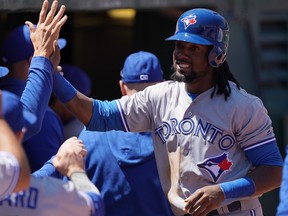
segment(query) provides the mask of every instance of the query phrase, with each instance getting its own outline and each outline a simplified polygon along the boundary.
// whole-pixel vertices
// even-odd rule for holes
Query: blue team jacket
[[[106,208],[106,216],[168,216],[173,215],[168,202],[161,188],[160,182],[156,166],[151,135],[150,133],[135,133],[118,131],[98,132],[87,131],[84,129],[79,136],[87,148],[87,153],[85,161],[87,174],[91,180],[99,189]]]

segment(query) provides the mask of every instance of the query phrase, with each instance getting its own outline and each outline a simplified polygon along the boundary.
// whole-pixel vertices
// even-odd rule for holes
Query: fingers
[[[42,6],[39,16],[38,26],[41,22],[42,24],[45,20],[46,15],[48,8],[49,4],[48,0],[44,0]]]
[[[64,5],[62,5],[59,10],[58,12],[51,22],[52,27],[55,27],[56,24],[60,26],[61,27],[65,22],[63,23],[62,23],[63,21],[61,20],[65,19],[66,22],[67,17],[68,16],[64,16],[63,18],[64,13],[66,9],[66,6]]]
[[[80,140],[76,137],[72,137],[68,139],[62,144],[64,146],[61,148],[65,149],[67,155],[68,154],[73,154],[80,155],[84,158],[85,157],[87,152],[85,146],[82,141],[83,140]]]
[[[49,25],[53,19],[54,16],[58,6],[58,0],[53,0],[53,2],[51,6],[50,11],[49,11],[45,20],[44,23]]]
[[[25,23],[28,27],[30,31],[30,33],[35,31],[35,27],[33,23],[29,21],[26,21]]]

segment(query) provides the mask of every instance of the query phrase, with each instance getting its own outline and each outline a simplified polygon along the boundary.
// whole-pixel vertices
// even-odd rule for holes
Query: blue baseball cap
[[[90,96],[91,92],[91,80],[87,73],[83,70],[76,66],[75,66],[68,64],[62,64],[61,66],[64,74],[64,78],[70,82],[76,89],[82,93],[87,96]]]
[[[0,67],[0,78],[5,76],[9,73],[9,69],[5,67],[1,66]]]
[[[8,65],[27,59],[31,56],[33,56],[34,50],[34,48],[32,42],[30,38],[30,32],[29,27],[25,24],[26,25],[22,25],[18,26],[11,31],[3,42],[1,46],[1,52],[0,50],[2,62]],[[63,38],[59,38],[58,41],[59,48],[62,49],[66,46],[66,40]]]
[[[8,91],[2,90],[2,112],[5,119],[14,132],[16,133],[20,131],[24,128],[28,129],[33,125],[36,123],[37,117],[32,113],[24,108],[23,107],[19,97],[13,93],[12,93]]]
[[[159,82],[163,81],[163,74],[160,63],[157,57],[153,54],[149,52],[141,51],[137,52],[129,55],[125,60],[123,68],[121,72],[122,81],[125,83],[144,83]]]

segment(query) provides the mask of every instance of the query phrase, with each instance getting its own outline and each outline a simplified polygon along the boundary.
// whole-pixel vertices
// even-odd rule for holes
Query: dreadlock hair
[[[237,87],[240,91],[240,84],[236,79],[230,70],[227,61],[225,61],[220,67],[216,68],[214,68],[215,75],[214,77],[214,81],[215,85],[213,90],[211,94],[211,97],[212,99],[215,93],[221,95],[219,94],[224,94],[224,98],[226,102],[228,100],[226,99],[230,96],[231,90],[228,80],[234,82],[237,86]],[[217,88],[217,92],[216,90]]]

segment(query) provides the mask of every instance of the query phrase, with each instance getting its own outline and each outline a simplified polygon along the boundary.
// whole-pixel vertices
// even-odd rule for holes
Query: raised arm
[[[53,1],[50,11],[48,13],[48,8],[49,4],[47,0],[44,0],[39,16],[39,20],[36,27],[31,22],[27,21],[25,22],[28,26],[30,30],[30,37],[34,47],[34,54],[31,63],[26,86],[21,97],[21,101],[24,107],[35,114],[37,117],[37,124],[26,133],[24,141],[40,131],[43,119],[52,91],[52,87],[53,81],[52,76],[61,60],[60,51],[57,42],[61,28],[67,20],[67,16],[64,14],[66,6],[62,5],[57,13],[58,0]]]

